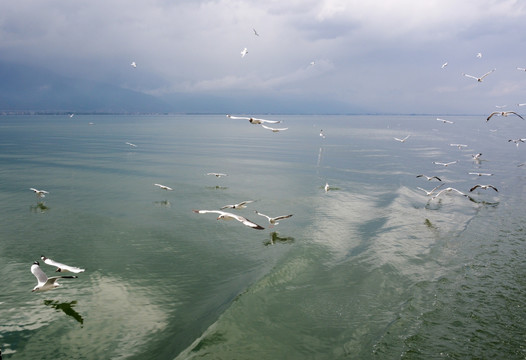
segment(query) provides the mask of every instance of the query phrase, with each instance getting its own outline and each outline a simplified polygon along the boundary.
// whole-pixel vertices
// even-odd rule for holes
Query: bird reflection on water
[[[76,311],[72,308],[77,304],[76,300],[69,302],[62,302],[50,300],[44,300],[44,304],[53,308],[57,310],[61,310],[62,311],[67,315],[73,318],[82,325],[84,320],[83,319],[81,315]]]
[[[277,244],[275,243],[292,243],[296,240],[292,237],[283,237],[279,236],[277,232],[276,233],[275,231],[270,233],[270,240],[268,240],[263,243],[265,246]]]

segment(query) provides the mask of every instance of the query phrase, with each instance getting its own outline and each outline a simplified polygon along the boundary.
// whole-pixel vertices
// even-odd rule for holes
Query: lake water
[[[284,122],[275,126],[289,128],[277,134],[243,120],[229,119],[223,115],[139,116],[75,116],[0,116],[0,277],[0,348],[5,359],[397,359],[476,358],[526,359],[526,229],[524,208],[526,176],[526,144],[515,145],[507,140],[526,136],[526,122],[516,117],[450,116],[454,125],[436,121],[436,116],[267,116]],[[45,292],[30,292],[37,283],[29,268],[42,255],[87,270],[76,279],[62,279],[60,288]],[[251,199],[246,209],[230,210],[266,227],[256,231],[236,221],[216,221],[216,214],[195,214],[192,209],[213,209]],[[415,177],[419,174],[438,175],[445,184],[469,195],[443,194],[433,199],[417,188],[431,189],[439,183]],[[254,210],[271,216],[295,214],[274,227]],[[499,191],[479,189],[468,191],[476,184],[493,184]],[[30,187],[50,192],[39,201]],[[55,269],[40,261],[42,269],[51,277]],[[160,190],[154,183],[168,185],[173,191]],[[223,172],[227,177],[206,176],[210,172]],[[432,163],[456,161],[447,167]],[[392,139],[412,135],[403,143]],[[472,160],[475,153],[482,153],[481,161]],[[468,172],[493,173],[480,177]]]

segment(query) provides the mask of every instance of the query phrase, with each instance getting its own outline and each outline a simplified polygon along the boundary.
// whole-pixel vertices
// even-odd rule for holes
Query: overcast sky
[[[516,67],[526,67],[526,0],[214,0],[4,0],[0,4],[0,60],[40,66],[69,77],[97,80],[150,94],[166,96],[177,94],[217,96],[228,99],[233,111],[246,110],[241,104],[248,98],[254,104],[265,98],[269,113],[273,111],[272,100],[293,104],[302,112],[302,104],[315,104],[319,112],[337,111],[392,113],[485,113],[495,110],[495,105],[507,105],[516,111],[518,103],[526,103],[526,71],[519,71]],[[480,83],[461,74],[465,73],[479,76],[494,68],[498,69]],[[249,53],[242,58],[240,52],[245,46]],[[129,66],[133,60],[137,63],[136,69]]]

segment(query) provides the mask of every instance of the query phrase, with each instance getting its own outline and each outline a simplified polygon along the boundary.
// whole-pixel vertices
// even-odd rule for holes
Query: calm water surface
[[[516,145],[508,140],[526,136],[526,123],[517,118],[449,117],[455,124],[443,124],[431,116],[269,116],[290,129],[276,134],[246,121],[217,116],[73,116],[0,116],[0,274],[4,286],[0,296],[0,348],[5,359],[343,359],[526,358],[526,236],[524,208],[526,177],[526,145]],[[32,294],[36,281],[29,268],[41,255],[87,269],[76,279],[63,279],[60,289]],[[194,214],[193,209],[212,209],[246,200],[254,200],[246,209],[232,210],[265,227],[259,232],[234,221],[217,221],[214,214]],[[438,184],[415,177],[422,174],[439,176],[445,184],[470,195],[444,194],[433,200],[417,187],[429,190]],[[253,210],[272,216],[294,214],[273,227]],[[476,184],[493,184],[499,191],[480,189],[468,192]],[[50,191],[40,202],[29,187]],[[55,269],[41,262],[42,269],[51,277]],[[228,173],[226,177],[207,176],[208,171]],[[174,191],[160,190],[154,183],[170,186]],[[467,174],[471,172],[493,173],[490,177]],[[471,155],[480,152],[482,161],[476,163]],[[432,163],[459,161],[447,167]],[[393,140],[410,134],[405,143]],[[327,193],[323,188],[326,182],[332,187]],[[459,149],[454,143],[469,145]]]

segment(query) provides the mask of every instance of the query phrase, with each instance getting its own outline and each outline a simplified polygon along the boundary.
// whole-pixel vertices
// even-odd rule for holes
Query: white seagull
[[[431,191],[429,191],[422,188],[420,187],[418,187],[416,188],[425,192],[427,196],[429,196],[433,195],[435,191],[439,188],[445,184],[443,183],[430,190]]]
[[[446,167],[453,164],[457,163],[459,161],[446,162],[448,163],[438,162],[434,161],[433,164],[445,166],[443,167]]]
[[[54,289],[59,287],[58,279],[65,278],[77,278],[77,276],[57,276],[48,278],[39,266],[39,262],[35,261],[31,267],[31,271],[37,279],[37,285],[33,288],[32,292],[41,291],[46,291]]]
[[[516,144],[517,148],[521,142],[525,142],[526,140],[525,138],[521,138],[517,139],[509,139],[508,142],[513,142]]]
[[[320,130],[319,136],[325,139],[325,135],[323,131],[324,130]]]
[[[233,119],[237,119],[248,120],[250,123],[255,124],[261,124],[265,123],[274,124],[281,123],[281,121],[279,120],[269,120],[251,117],[243,117],[233,116],[228,114],[227,117]]]
[[[448,64],[448,62],[446,62],[442,64],[441,68],[444,69]]]
[[[219,177],[228,176],[228,175],[224,173],[220,173],[210,172],[211,173],[207,173],[206,175]]]
[[[448,120],[447,120],[440,118],[435,119],[438,121],[444,122],[442,123],[452,124],[455,122]]]
[[[482,53],[478,52],[480,53],[477,53],[476,57],[478,58],[482,58]]]
[[[80,273],[85,271],[85,269],[83,269],[76,267],[67,265],[60,263],[48,258],[41,254],[41,258],[46,264],[57,267],[56,272],[65,272]]]
[[[137,145],[129,142],[124,143],[128,145],[131,147],[137,147]]]
[[[36,194],[38,198],[42,198],[45,197],[45,194],[49,194],[49,192],[44,190],[39,190],[34,188],[30,188],[30,190],[32,190]]]
[[[521,67],[517,67],[517,70],[524,71],[526,71],[526,68]]]
[[[239,209],[246,208],[246,204],[254,202],[255,201],[244,201],[239,203],[230,205],[226,205],[220,208],[220,210],[227,209],[225,208]]]
[[[424,177],[429,181],[433,179],[437,179],[438,181],[442,181],[439,177],[435,176],[430,176],[432,177],[422,174],[416,176],[417,178]]]
[[[395,137],[394,138],[395,140],[403,143],[411,136],[409,135],[408,135],[402,139]]]
[[[497,192],[498,192],[497,188],[495,186],[491,185],[484,185],[478,184],[474,186],[470,189],[470,193],[471,192],[478,188],[485,189],[491,188]]]
[[[472,156],[474,160],[480,160],[480,158],[482,155],[482,153],[476,153],[478,154],[474,154],[470,155]]]
[[[327,182],[324,187],[325,192],[328,192],[330,189],[329,185]]]
[[[273,132],[278,132],[287,130],[289,128],[274,128],[266,126],[263,124],[261,124],[262,127],[266,129],[271,130]]]
[[[448,193],[452,191],[453,191],[463,196],[466,196],[467,198],[467,195],[460,191],[454,188],[450,187],[447,188],[440,191],[434,196],[431,198],[434,199],[444,193]]]
[[[488,173],[472,172],[467,173],[470,175],[483,176],[493,176],[493,174],[492,173]]]
[[[247,48],[245,47],[241,52],[241,56],[242,58],[245,57],[248,52]]]
[[[519,117],[524,120],[524,118],[519,114],[515,112],[511,111],[494,111],[496,112],[492,112],[488,117],[486,121],[489,121],[491,117],[495,116],[494,115],[506,117],[510,114],[513,114]]]
[[[135,61],[132,61],[132,63],[130,65],[134,68],[138,67],[137,66]]]
[[[457,144],[453,143],[448,145],[458,147],[458,149],[460,149],[464,147],[467,147],[467,145],[463,144]]]
[[[484,78],[496,70],[497,69],[492,69],[483,75],[479,77],[473,76],[465,73],[461,74],[467,77],[472,78],[478,81],[478,82],[482,82]]]
[[[293,214],[285,215],[281,216],[273,217],[268,216],[257,211],[255,211],[256,214],[261,216],[266,217],[271,225],[272,226],[279,224],[278,220],[289,218],[293,216]]]
[[[158,186],[160,188],[164,190],[170,191],[174,190],[173,189],[167,186],[160,184],[156,184],[158,183],[154,184],[154,186]]]
[[[219,215],[216,220],[236,220],[242,223],[246,226],[253,228],[253,229],[262,230],[265,228],[253,222],[242,216],[222,211],[218,210],[193,210],[193,212],[200,214],[212,213],[219,214]]]

